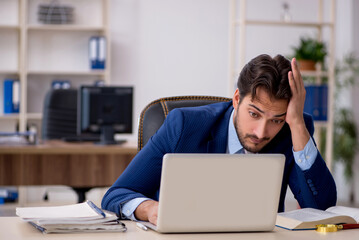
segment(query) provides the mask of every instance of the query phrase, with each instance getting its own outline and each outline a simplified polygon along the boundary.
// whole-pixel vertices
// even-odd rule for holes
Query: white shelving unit
[[[1,54],[0,63],[0,97],[1,101],[0,112],[0,125],[5,128],[7,128],[10,126],[14,126],[19,120],[19,114],[11,114],[3,115],[3,80],[6,78],[19,78],[19,54],[20,34],[19,11],[19,6],[18,1],[4,0],[0,2],[0,56]]]
[[[60,4],[73,6],[75,19],[73,24],[60,25],[39,23],[37,19],[37,11],[39,4],[49,4],[49,0],[1,0],[0,5],[0,53],[2,57],[0,64],[1,99],[3,99],[2,92],[2,81],[6,78],[20,79],[20,114],[3,115],[3,107],[0,108],[0,122],[12,122],[13,126],[18,125],[20,131],[25,131],[27,126],[31,123],[37,124],[39,128],[42,116],[43,101],[46,93],[51,88],[51,81],[55,79],[70,80],[73,88],[83,84],[91,84],[96,80],[104,80],[106,84],[110,84],[110,68],[111,64],[110,53],[110,37],[107,17],[109,8],[110,0],[60,0]],[[98,35],[106,36],[107,44],[106,68],[102,70],[91,70],[88,55],[88,44],[90,37]]]
[[[255,20],[247,18],[247,0],[230,0],[230,44],[229,91],[230,93],[234,92],[235,86],[235,78],[238,74],[245,64],[246,58],[246,48],[250,43],[247,38],[247,26],[266,26],[274,28],[288,27],[313,29],[317,31],[319,40],[323,40],[323,33],[325,29],[329,29],[329,38],[324,40],[329,42],[328,55],[328,71],[322,71],[320,68],[316,71],[302,71],[302,76],[316,77],[318,83],[320,83],[322,77],[328,77],[328,120],[325,122],[315,122],[316,128],[326,128],[327,133],[326,144],[326,161],[329,168],[331,170],[333,155],[332,151],[333,147],[333,131],[334,117],[333,106],[335,86],[335,17],[335,12],[336,0],[330,0],[329,20],[324,20],[324,10],[328,11],[324,6],[324,0],[313,1],[313,4],[318,4],[318,8],[317,21],[313,22],[297,21]],[[317,143],[319,142],[319,135],[315,136]],[[297,36],[299,41],[301,36]]]

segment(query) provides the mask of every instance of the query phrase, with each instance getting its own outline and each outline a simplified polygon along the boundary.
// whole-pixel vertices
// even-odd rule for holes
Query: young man
[[[170,153],[279,153],[285,154],[286,160],[279,206],[278,211],[284,211],[284,201],[288,184],[301,207],[309,207],[321,209],[325,209],[336,204],[336,187],[331,174],[316,147],[312,137],[314,130],[313,122],[310,116],[303,113],[305,97],[305,89],[295,58],[292,62],[279,55],[273,58],[267,55],[260,55],[249,62],[241,72],[232,101],[228,103],[218,103],[200,107],[176,109],[172,110],[159,130],[136,156],[127,168],[105,195],[102,202],[102,207],[120,214],[122,218],[146,220],[156,224],[157,220],[158,199],[163,154]],[[225,204],[225,197],[222,203],[217,204]]]

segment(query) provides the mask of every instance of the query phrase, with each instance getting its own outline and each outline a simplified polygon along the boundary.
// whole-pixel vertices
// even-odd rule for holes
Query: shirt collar
[[[228,147],[227,151],[229,154],[233,154],[237,152],[243,148],[243,147],[238,138],[238,136],[236,130],[234,126],[233,118],[234,114],[234,108],[229,119],[228,136]]]

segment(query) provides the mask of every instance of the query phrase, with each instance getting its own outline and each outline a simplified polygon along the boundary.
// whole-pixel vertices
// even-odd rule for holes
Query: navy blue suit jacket
[[[199,107],[175,109],[171,111],[162,126],[139,153],[134,158],[129,165],[105,195],[102,201],[102,208],[118,213],[120,213],[120,207],[129,200],[139,197],[147,197],[158,201],[161,173],[163,155],[167,153],[226,153],[228,136],[228,125],[230,116],[233,109],[231,101],[226,103],[217,103]],[[288,184],[289,185],[295,197],[302,208],[309,207],[320,209],[325,209],[336,204],[336,187],[333,178],[319,152],[315,161],[311,168],[303,172],[295,162],[292,150],[292,143],[291,134],[289,126],[285,124],[278,134],[261,151],[261,153],[280,153],[285,154],[286,159],[278,211],[284,211],[284,202]],[[314,129],[312,118],[308,115],[304,114],[305,123],[310,134],[313,135]]]

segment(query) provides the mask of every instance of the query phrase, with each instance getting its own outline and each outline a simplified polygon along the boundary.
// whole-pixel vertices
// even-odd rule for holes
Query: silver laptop
[[[281,154],[237,154],[233,155],[227,154],[166,154],[163,159],[162,175],[161,180],[157,227],[151,224],[143,222],[147,226],[159,232],[165,233],[180,232],[231,232],[254,231],[270,231],[274,229],[278,207],[285,160],[285,156]]]

